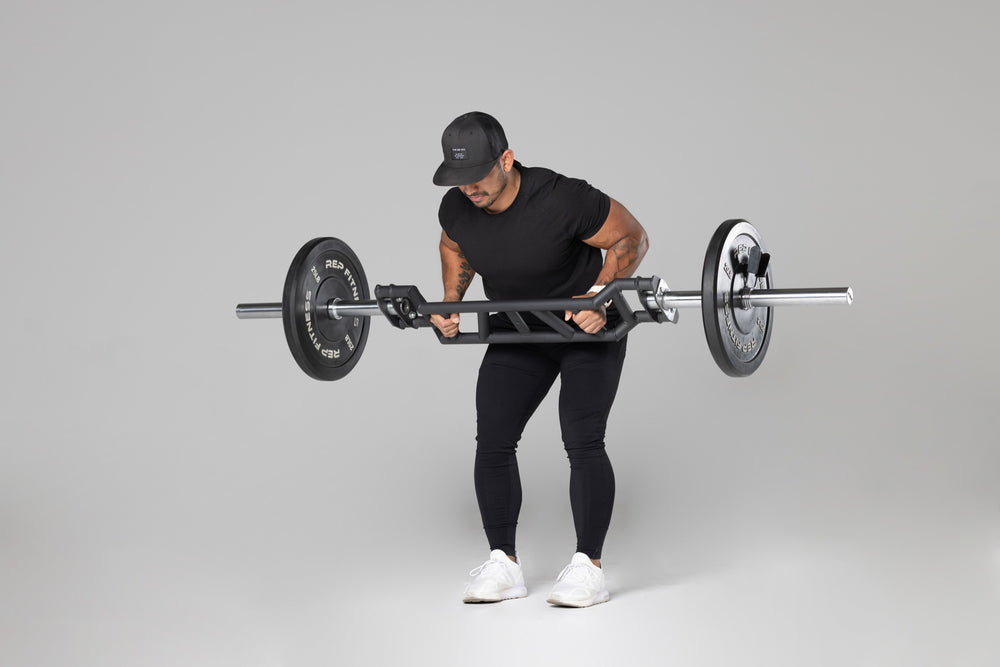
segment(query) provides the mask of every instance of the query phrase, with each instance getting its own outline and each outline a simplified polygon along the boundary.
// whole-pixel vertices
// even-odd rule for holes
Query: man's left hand
[[[585,333],[592,334],[596,333],[602,330],[607,321],[606,312],[602,305],[596,310],[565,311],[565,321],[572,319]],[[588,298],[594,296],[597,292],[592,292],[575,298]]]

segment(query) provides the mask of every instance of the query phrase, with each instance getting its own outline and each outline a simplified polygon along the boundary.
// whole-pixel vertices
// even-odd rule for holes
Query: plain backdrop
[[[994,2],[455,2],[1,1],[0,8],[0,291],[3,303],[0,441],[0,662],[4,665],[358,665],[573,664],[991,666],[1000,663],[1000,457],[997,444],[997,212],[1000,202],[997,6]],[[339,236],[360,255],[370,283],[416,284],[429,299],[440,298],[437,207],[444,190],[431,185],[445,124],[470,109],[498,116],[519,160],[586,179],[630,208],[652,238],[639,274],[661,276],[677,289],[697,289],[707,240],[721,221],[738,216],[755,223],[771,253],[777,286],[853,286],[854,306],[780,310],[766,362],[752,378],[728,379],[712,363],[697,311],[683,311],[679,323],[636,328],[607,438],[619,492],[604,559],[612,602],[585,611],[550,608],[544,595],[575,546],[554,390],[529,425],[519,449],[525,496],[518,541],[531,595],[498,605],[461,605],[466,572],[487,557],[472,487],[475,376],[482,347],[442,347],[428,331],[398,331],[375,319],[364,356],[349,378],[331,384],[310,380],[293,364],[278,321],[238,321],[236,302],[278,300],[291,256],[310,237]]]

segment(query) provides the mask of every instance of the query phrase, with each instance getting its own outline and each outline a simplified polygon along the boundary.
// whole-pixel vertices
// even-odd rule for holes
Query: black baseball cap
[[[503,128],[495,118],[483,112],[470,112],[456,118],[445,130],[442,136],[442,145],[444,160],[435,173],[433,179],[434,184],[444,186],[468,185],[479,181],[491,171],[495,160],[509,147]]]

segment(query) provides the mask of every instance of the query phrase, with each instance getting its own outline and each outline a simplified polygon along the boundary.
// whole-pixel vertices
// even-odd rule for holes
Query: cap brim
[[[433,184],[441,186],[456,186],[473,184],[481,180],[491,172],[496,160],[491,160],[490,162],[480,165],[458,168],[454,168],[449,166],[443,162],[436,171],[433,178]]]

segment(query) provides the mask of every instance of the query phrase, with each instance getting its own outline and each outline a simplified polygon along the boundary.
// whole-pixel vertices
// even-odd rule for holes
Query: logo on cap
[[[467,148],[461,147],[463,148],[452,148],[452,160],[465,160],[467,156],[466,155]]]

